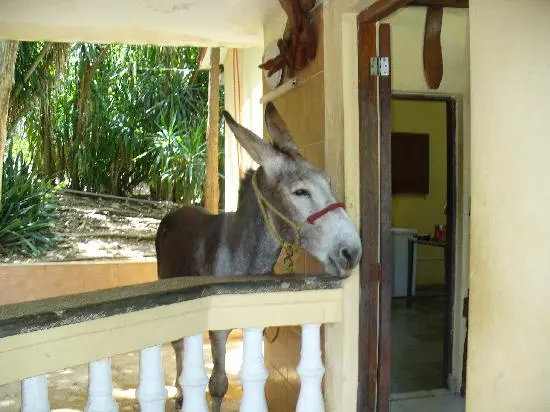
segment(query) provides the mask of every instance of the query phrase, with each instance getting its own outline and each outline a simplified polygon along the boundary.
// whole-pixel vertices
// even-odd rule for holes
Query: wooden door
[[[359,374],[357,411],[362,412],[389,412],[389,399],[391,384],[391,300],[392,296],[391,271],[392,250],[391,237],[391,67],[390,25],[375,23],[358,23],[358,54],[360,137],[361,230],[364,252],[361,264],[360,291]]]

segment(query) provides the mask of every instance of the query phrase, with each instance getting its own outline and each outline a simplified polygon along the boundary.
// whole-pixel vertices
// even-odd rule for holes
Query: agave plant
[[[52,187],[48,182],[40,179],[38,175],[25,160],[22,152],[13,153],[13,144],[10,144],[7,151],[3,169],[2,202],[0,209],[0,250],[13,250],[36,256],[40,256],[55,245],[59,240],[52,230],[58,216],[57,203],[53,196]]]

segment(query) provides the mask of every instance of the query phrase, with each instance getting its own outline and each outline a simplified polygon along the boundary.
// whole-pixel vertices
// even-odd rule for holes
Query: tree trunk
[[[218,142],[219,120],[219,87],[220,65],[220,48],[211,48],[210,66],[208,98],[207,155],[207,167],[205,189],[205,207],[210,213],[217,214],[219,210],[219,191],[218,168]]]
[[[69,163],[69,173],[71,181],[71,188],[75,190],[81,190],[81,181],[79,173],[79,166],[76,160],[76,156],[78,149],[84,138],[85,133],[89,107],[89,95],[94,74],[101,62],[106,56],[110,45],[103,46],[100,53],[93,63],[88,58],[84,58],[83,67],[79,81],[78,93],[74,103],[76,115],[76,121],[75,130],[70,149],[70,156],[66,159]]]
[[[50,179],[53,175],[53,169],[52,165],[53,161],[52,151],[51,130],[50,101],[50,83],[46,81],[44,92],[41,98],[41,104],[42,108],[41,119],[42,149],[42,173],[45,178]]]
[[[14,80],[14,73],[15,65],[19,43],[16,41],[6,41],[2,40],[0,43],[0,203],[1,205],[2,187],[4,149],[7,136],[7,119],[9,108],[9,103],[10,95]]]

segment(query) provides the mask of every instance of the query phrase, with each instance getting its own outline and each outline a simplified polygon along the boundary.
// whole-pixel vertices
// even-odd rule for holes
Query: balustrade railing
[[[326,276],[257,276],[226,279],[214,278],[182,278],[102,291],[0,307],[0,366],[0,385],[18,380],[22,381],[21,412],[49,412],[47,372],[71,366],[85,359],[89,366],[88,397],[85,412],[116,412],[119,408],[113,394],[110,356],[139,349],[139,383],[135,395],[143,412],[160,412],[165,410],[167,396],[160,343],[184,337],[183,372],[178,378],[183,391],[183,412],[208,412],[206,392],[208,382],[203,353],[203,331],[235,328],[243,329],[243,359],[239,376],[243,385],[240,412],[268,412],[265,389],[268,372],[264,360],[262,331],[265,326],[302,325],[300,360],[297,369],[301,384],[296,412],[324,412],[324,403],[321,384],[325,369],[322,363],[320,329],[322,323],[340,321],[341,292],[339,280]],[[106,339],[98,342],[96,347],[90,345],[88,333],[98,333]],[[166,322],[183,327],[182,335],[166,331]],[[66,351],[67,343],[82,348],[82,354]],[[156,339],[144,330],[154,331],[159,335]],[[180,319],[193,319],[194,322],[180,323]],[[86,329],[86,323],[92,323],[93,327]],[[56,341],[61,349],[56,352]]]

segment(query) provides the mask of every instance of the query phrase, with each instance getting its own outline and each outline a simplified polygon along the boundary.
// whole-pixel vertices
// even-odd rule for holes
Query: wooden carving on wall
[[[443,63],[441,39],[441,35],[443,12],[443,7],[439,5],[436,5],[427,7],[425,26],[424,36],[423,57],[424,73],[427,84],[430,89],[438,89],[442,80],[443,74]]]
[[[411,0],[408,5],[412,7],[427,7],[426,13],[424,37],[423,54],[424,75],[427,84],[430,89],[438,89],[441,83],[443,75],[443,61],[441,39],[441,35],[443,15],[443,8],[469,8],[469,0]]]
[[[302,70],[315,58],[317,47],[317,35],[314,24],[309,17],[309,13],[315,5],[315,0],[279,0],[280,3],[288,18],[283,37],[277,41],[277,45],[280,51],[279,55],[261,64],[260,68],[268,71],[268,77],[280,70],[287,71],[289,75]]]

